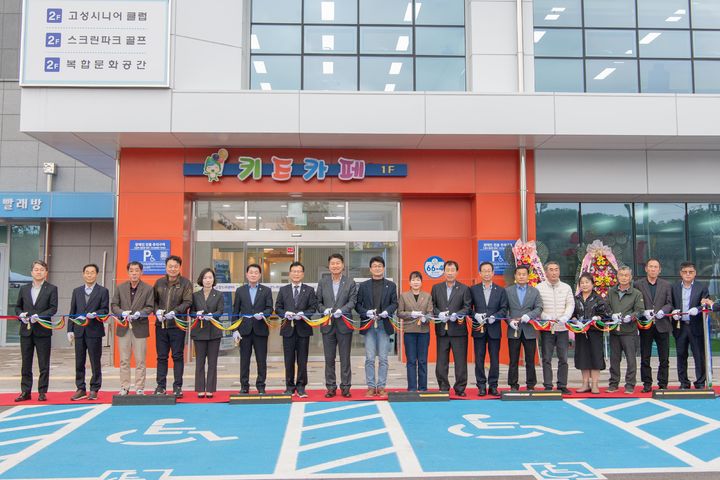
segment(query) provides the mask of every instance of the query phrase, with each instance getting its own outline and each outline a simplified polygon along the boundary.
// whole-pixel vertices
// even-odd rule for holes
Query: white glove
[[[331,313],[331,309],[330,308],[326,308],[324,311],[323,315],[326,316],[330,314]]]
[[[79,315],[75,317],[76,320],[80,320],[83,321],[87,318],[86,317],[82,315]]]
[[[87,319],[95,319],[97,316],[96,312],[90,312],[92,313],[88,313],[86,316]]]
[[[412,311],[411,313],[411,317],[414,318],[418,318],[423,316],[422,312],[418,311]]]
[[[622,322],[626,324],[631,322],[632,321],[632,317],[629,315],[627,315],[622,318]]]
[[[517,320],[512,320],[509,322],[509,326],[515,330],[517,330],[519,325],[519,321]]]
[[[680,312],[680,309],[676,309],[671,312],[672,314],[673,319],[677,321],[678,320],[680,320],[681,316],[677,314]]]
[[[384,312],[381,312],[379,316],[382,318],[387,318],[389,317],[389,313],[386,311],[382,311]]]
[[[445,322],[449,321],[448,320],[448,313],[450,312],[441,312],[440,311],[439,316],[440,321]]]
[[[366,315],[367,318],[371,319],[376,316],[377,316],[376,311],[375,309],[369,309],[371,310],[367,310]]]
[[[240,333],[236,330],[235,330],[232,335],[234,340],[236,344],[240,342],[241,338],[241,337]]]
[[[475,320],[481,324],[485,322],[486,318],[486,314],[482,313],[476,313],[474,316]]]
[[[427,323],[428,319],[426,316],[422,315],[421,315],[420,319],[422,323]]]
[[[337,309],[333,314],[334,317],[336,318],[340,318],[343,314],[342,310],[341,309]]]
[[[140,311],[136,311],[136,312],[132,314],[131,318],[133,319],[131,320],[136,320],[140,319],[142,315]]]
[[[39,322],[40,318],[37,314],[33,314],[30,318],[30,322],[33,323]]]
[[[163,320],[165,311],[161,309],[158,309],[155,313],[156,318],[159,320]]]
[[[491,326],[496,320],[495,316],[491,316],[488,318],[488,322]]]
[[[530,321],[530,317],[526,314],[524,314],[520,319],[522,323],[528,323]]]
[[[204,311],[200,310],[202,311],[195,312],[197,313],[195,315],[197,319],[204,319],[204,315],[203,317]]]
[[[590,320],[597,321],[601,320],[601,317],[599,316],[593,316]]]
[[[73,332],[68,332],[67,334],[68,342],[73,345],[75,336]]]
[[[175,312],[171,310],[172,311],[168,311],[170,312],[165,313],[164,318],[167,319],[175,319],[176,314],[175,313]]]
[[[694,316],[698,314],[699,312],[697,307],[693,307],[689,309],[688,312],[689,315]]]
[[[257,320],[263,320],[265,318],[263,313],[256,313],[252,316]]]
[[[121,314],[121,315],[123,318],[127,317],[131,315],[131,311],[123,311]]]
[[[283,316],[287,319],[292,319],[294,318],[296,314],[295,313],[290,311],[286,311],[285,315]]]
[[[563,315],[558,318],[559,323],[563,325],[564,325],[568,322],[569,318],[567,316]]]
[[[457,321],[458,317],[456,313],[452,313],[449,318],[450,321],[455,322]]]
[[[27,313],[28,312],[23,312],[19,314],[19,318],[24,324],[28,324]]]
[[[655,319],[659,320],[663,318],[664,318],[665,314],[663,310],[658,310],[655,314]]]
[[[653,312],[653,310],[645,310],[643,313],[646,319],[650,320],[654,318],[655,318],[655,316]]]
[[[621,318],[621,314],[617,313],[613,313],[611,317],[613,321],[619,321]]]

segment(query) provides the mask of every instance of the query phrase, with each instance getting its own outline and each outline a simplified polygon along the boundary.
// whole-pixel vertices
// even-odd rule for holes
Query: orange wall
[[[199,163],[218,149],[124,149],[120,156],[118,235],[117,254],[118,282],[125,280],[125,265],[128,260],[128,247],[130,239],[170,239],[172,253],[190,259],[190,205],[194,197],[250,198],[286,198],[289,192],[302,193],[304,197],[367,198],[371,191],[374,198],[385,196],[400,199],[402,216],[402,267],[400,289],[408,289],[406,278],[410,271],[421,270],[426,259],[433,255],[456,260],[460,265],[459,280],[470,285],[477,280],[477,240],[506,240],[519,238],[519,163],[517,151],[419,150],[351,150],[231,149],[228,162],[234,162],[239,155],[259,156],[267,163],[272,155],[301,161],[305,155],[323,159],[334,164],[339,156],[362,159],[370,163],[407,163],[408,177],[368,178],[362,181],[345,182],[329,177],[323,182],[315,180],[308,182],[296,177],[286,182],[276,182],[269,178],[240,182],[237,178],[226,176],[218,183],[209,183],[205,177],[183,177],[183,163]],[[534,174],[533,157],[528,155],[528,180],[529,236],[534,239]],[[151,332],[148,348],[148,366],[155,366],[154,336]],[[183,264],[183,275],[190,276],[190,261]],[[426,279],[425,288],[429,290],[438,280]],[[144,281],[153,284],[158,276],[145,276]],[[431,362],[435,357],[434,342],[431,342]]]

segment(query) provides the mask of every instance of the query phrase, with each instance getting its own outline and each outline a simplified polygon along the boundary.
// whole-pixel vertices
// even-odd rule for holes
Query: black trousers
[[[524,351],[526,375],[526,384],[528,388],[535,387],[537,380],[534,362],[537,348],[537,343],[536,339],[527,339],[522,332],[518,338],[508,338],[509,359],[508,384],[512,387],[519,388],[519,372],[518,368],[519,364],[520,351],[521,345]]]
[[[339,355],[341,370],[341,381],[340,385],[341,389],[349,389],[351,386],[351,356],[352,332],[348,333],[340,333],[335,329],[329,333],[326,333],[322,336],[325,362],[325,376],[326,388],[329,390],[337,390],[335,363],[336,359],[336,351],[339,351]]]
[[[308,382],[307,373],[307,366],[309,350],[309,343],[310,337],[303,337],[294,332],[290,337],[283,337],[283,347],[285,371],[285,382],[287,389],[304,389]],[[296,376],[296,364],[297,366],[297,378]]]
[[[449,364],[450,352],[452,351],[454,357],[455,377],[455,383],[453,388],[456,393],[464,392],[467,385],[468,374],[467,369],[467,359],[468,341],[467,336],[437,336],[437,343],[436,377],[441,391],[449,391],[450,387],[449,378]]]
[[[655,342],[657,346],[659,365],[657,376],[657,380],[658,386],[664,388],[668,386],[669,370],[669,344],[670,332],[661,333],[657,331],[656,326],[652,325],[648,330],[640,330],[641,372],[641,380],[644,386],[652,386],[653,381],[651,363],[652,344]]]
[[[168,356],[171,351],[174,366],[173,367],[174,377],[173,388],[182,388],[183,383],[184,363],[184,354],[185,332],[177,328],[164,328],[156,327],[157,375],[156,373],[157,385],[165,389],[167,388]]]
[[[51,336],[43,337],[31,335],[29,336],[20,336],[21,358],[22,358],[21,367],[21,389],[22,393],[31,393],[33,382],[33,373],[32,369],[33,365],[34,352],[37,352],[39,368],[40,373],[38,383],[38,393],[47,393],[49,382],[49,375],[51,344]]]
[[[90,337],[85,335],[75,337],[75,365],[76,375],[75,382],[78,390],[87,391],[85,379],[86,373],[86,356],[89,356],[92,373],[90,383],[90,391],[97,392],[100,390],[102,382],[101,362],[102,348],[102,337]]]
[[[213,393],[217,391],[217,365],[221,338],[209,340],[194,340],[196,355],[195,382],[195,391]],[[207,361],[207,373],[205,367]]]
[[[679,382],[682,387],[689,387],[691,383],[688,374],[688,360],[689,349],[691,349],[695,365],[695,373],[696,379],[693,385],[697,388],[705,388],[705,355],[703,337],[692,334],[689,325],[681,325],[681,329],[674,331],[676,346],[677,366]]]
[[[253,350],[255,354],[257,368],[256,389],[264,389],[266,384],[267,364],[267,352],[268,336],[259,336],[254,333],[248,335],[243,336],[240,342],[240,380],[242,389],[249,389],[249,383],[250,362]]]
[[[501,339],[492,339],[487,335],[473,338],[474,343],[475,369],[476,383],[478,387],[483,387],[487,384],[491,387],[497,387],[499,379],[499,355],[501,344]],[[490,365],[487,378],[485,372],[485,364],[486,352],[489,352],[490,361]]]

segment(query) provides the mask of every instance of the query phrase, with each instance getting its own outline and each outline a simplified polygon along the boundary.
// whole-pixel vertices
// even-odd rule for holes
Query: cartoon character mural
[[[222,178],[225,162],[228,157],[228,151],[225,149],[221,149],[216,153],[214,153],[206,158],[204,164],[203,174],[208,177],[208,182],[219,182],[221,176]]]

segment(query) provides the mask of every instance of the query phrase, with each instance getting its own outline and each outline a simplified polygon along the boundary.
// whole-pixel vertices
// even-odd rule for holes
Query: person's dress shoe
[[[616,386],[609,386],[606,390],[607,393],[614,393],[618,391],[618,387]]]
[[[554,389],[551,387],[545,386],[544,389],[544,391],[551,391]]]
[[[512,392],[516,392],[519,391],[519,387],[517,386],[511,386],[511,390]]]
[[[652,387],[647,385],[642,387],[641,393],[647,393],[652,392]]]
[[[39,393],[38,397],[38,401],[45,402],[43,401],[47,401],[47,398],[46,393]]]
[[[329,389],[325,394],[325,398],[332,398],[336,396],[336,389]]]
[[[630,395],[634,393],[634,387],[625,387],[624,392],[625,394]]]
[[[82,399],[86,399],[87,395],[86,391],[78,389],[75,393],[71,398],[71,401],[77,401]]]
[[[343,388],[342,391],[342,396],[346,398],[350,398],[351,396],[350,388]]]
[[[497,388],[498,387],[490,387],[489,391],[490,395],[498,397],[502,395],[500,393]]]
[[[668,388],[667,385],[660,385],[657,387],[661,390],[666,390]]]
[[[461,397],[466,397],[467,395],[464,390],[462,391],[455,391],[456,396]]]
[[[204,398],[206,397],[206,393],[204,392],[198,392],[197,395],[198,398]]]
[[[88,396],[87,399],[90,400],[97,400],[98,396],[98,392],[94,391],[91,391]]]
[[[563,394],[561,395],[570,395],[573,393],[566,387],[561,387],[557,389]]]
[[[266,394],[265,389],[265,387],[258,387],[257,390],[259,395],[264,395]]]
[[[478,396],[481,397],[485,396],[487,395],[487,391],[485,386],[480,386],[478,389]]]
[[[377,392],[377,390],[373,387],[369,387],[371,388],[368,388],[365,394],[366,397],[372,397],[376,396]]]
[[[242,387],[240,391],[238,392],[241,394],[249,394],[249,387]]]
[[[307,398],[308,396],[308,395],[304,389],[305,388],[298,388],[297,390],[297,394],[299,398]]]
[[[529,386],[525,389],[528,391],[534,391],[535,389],[535,387],[533,386]]]
[[[166,389],[158,385],[154,391],[155,396],[156,395],[165,395],[166,393]]]
[[[291,388],[287,388],[283,393],[283,395],[293,395],[295,391],[295,390]]]
[[[14,400],[16,402],[28,401],[31,400],[31,394],[27,392],[22,392],[24,393],[20,393]]]
[[[183,398],[184,395],[182,390],[180,387],[176,387],[175,389],[174,387],[173,393],[176,399],[180,399]]]

